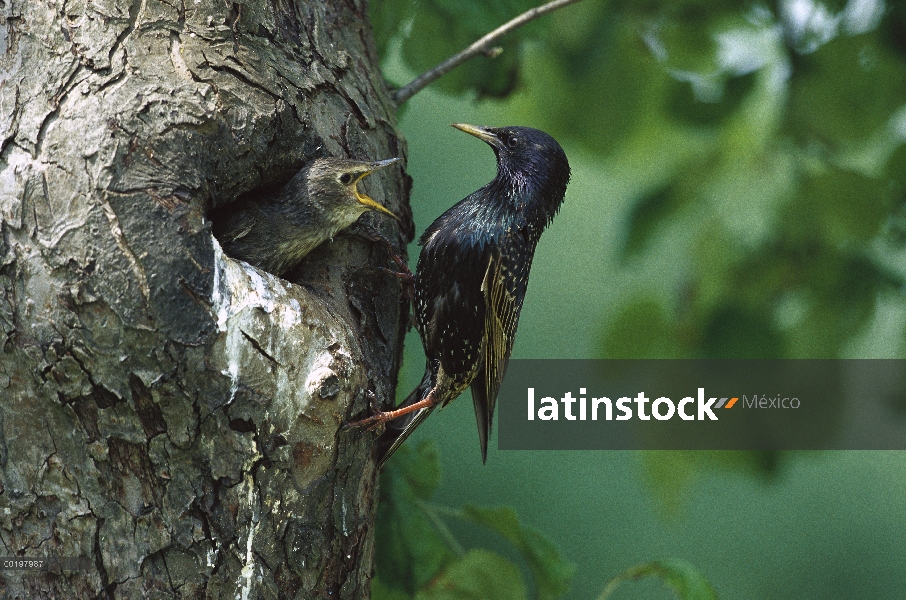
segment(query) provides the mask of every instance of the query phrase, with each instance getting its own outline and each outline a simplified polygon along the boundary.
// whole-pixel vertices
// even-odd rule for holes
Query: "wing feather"
[[[481,287],[485,301],[485,339],[484,356],[477,375],[472,384],[472,392],[482,451],[483,460],[486,460],[488,438],[492,425],[497,396],[513,347],[521,303],[507,290],[505,268],[496,252],[490,258]]]

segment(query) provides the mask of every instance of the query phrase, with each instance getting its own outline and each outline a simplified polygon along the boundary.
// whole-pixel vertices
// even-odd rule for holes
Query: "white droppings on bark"
[[[236,600],[248,600],[252,591],[252,579],[255,574],[256,566],[253,551],[253,545],[254,537],[258,527],[260,514],[257,489],[251,475],[246,475],[245,482],[247,489],[247,503],[252,515],[246,542],[246,554],[244,564],[237,582],[238,589],[236,597]]]
[[[314,360],[310,367],[309,375],[305,383],[305,388],[310,396],[314,396],[318,395],[322,387],[329,382],[330,378],[336,378],[337,374],[332,367],[333,357],[329,352],[324,352]]]
[[[123,232],[117,215],[109,201],[106,197],[100,196],[99,201],[104,213],[110,224],[110,230],[123,255],[126,259],[132,269],[146,302],[150,303],[150,289],[147,276],[142,265],[131,248]],[[74,225],[70,224],[70,227],[74,228],[82,225],[78,224]]]
[[[180,78],[188,81],[192,81],[192,74],[185,61],[182,55],[182,47],[179,33],[171,30],[170,37],[170,59],[173,66],[174,70]]]
[[[14,145],[7,153],[6,160],[7,168],[0,169],[0,220],[5,221],[13,227],[19,229],[22,225],[22,197],[25,184],[32,173],[43,169],[47,166],[35,160],[28,153]],[[0,90],[0,105],[5,99],[5,90]],[[1,73],[0,75],[0,82],[4,81]]]
[[[257,308],[271,316],[271,322],[280,324],[284,330],[302,323],[302,312],[299,302],[293,298],[287,302],[284,298],[290,290],[291,284],[271,274],[261,271],[242,261],[237,261],[226,256],[215,238],[213,242],[215,252],[214,267],[214,284],[212,292],[212,307],[219,331],[226,333],[225,355],[228,368],[221,372],[231,378],[231,401],[235,398],[239,385],[242,357],[249,343],[243,334],[243,325],[249,330],[255,331],[254,314]],[[289,381],[280,368],[277,378],[279,392]]]

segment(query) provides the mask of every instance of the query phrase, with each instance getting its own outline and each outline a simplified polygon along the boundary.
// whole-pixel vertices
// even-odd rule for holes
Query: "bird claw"
[[[380,405],[377,399],[376,394],[370,389],[366,389],[366,395],[369,401],[370,406],[373,412],[377,413],[381,412]]]
[[[415,297],[414,295],[416,278],[398,256],[391,254],[392,258],[401,266],[405,269],[403,272],[397,271],[383,267],[376,267],[380,270],[387,274],[399,279],[408,300],[415,307]]]
[[[377,269],[389,275],[399,278],[403,284],[408,285],[414,285],[415,281],[415,276],[410,272],[404,272],[396,271],[383,267],[377,267]]]
[[[365,231],[360,230],[353,232],[358,236],[375,243],[381,243],[386,246],[389,256],[396,264],[401,271],[395,271],[381,267],[377,267],[381,270],[399,278],[406,283],[414,283],[415,277],[409,268],[407,264],[396,251],[391,241],[384,235],[370,228]]]
[[[378,239],[374,240],[383,242],[387,247],[389,256],[396,264],[400,270],[399,272],[392,271],[388,269],[383,269],[406,282],[410,282],[414,283],[415,277],[404,260],[396,253],[395,249],[389,239],[378,234]]]
[[[383,411],[379,411],[371,416],[357,421],[344,423],[342,427],[345,430],[356,428],[362,428],[366,430],[372,429],[379,424],[387,421],[388,419],[384,417],[385,413]]]
[[[397,271],[383,267],[377,267],[377,269],[387,274],[399,279],[406,292],[408,298],[412,305],[415,305],[414,295],[415,277],[404,260],[398,255],[389,239],[377,232],[372,232],[371,241],[385,243],[390,257],[401,270]]]
[[[386,414],[381,409],[375,393],[368,388],[365,392],[368,399],[372,414],[370,417],[352,422],[347,422],[342,425],[342,429],[363,428],[367,430],[388,419],[382,418]]]
[[[383,269],[388,272],[401,279],[405,283],[414,285],[415,280],[415,276],[411,271],[406,263],[402,259],[401,257],[391,252],[390,256],[401,270],[399,271],[393,271],[389,269]]]

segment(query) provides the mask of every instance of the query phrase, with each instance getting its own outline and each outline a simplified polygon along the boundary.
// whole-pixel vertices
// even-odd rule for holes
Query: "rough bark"
[[[364,0],[242,0],[0,0],[0,521],[0,555],[89,557],[86,571],[0,571],[2,598],[367,598],[371,567],[376,473],[370,450],[374,434],[340,431],[341,422],[367,410],[366,389],[381,399],[392,398],[406,318],[398,282],[372,266],[387,263],[385,247],[345,235],[315,251],[286,281],[224,256],[210,233],[209,210],[251,191],[278,186],[311,157],[330,155],[378,159],[406,153],[377,64]],[[364,217],[397,243],[412,239],[407,177],[397,165],[369,177],[364,188],[404,218],[405,230],[381,216]]]

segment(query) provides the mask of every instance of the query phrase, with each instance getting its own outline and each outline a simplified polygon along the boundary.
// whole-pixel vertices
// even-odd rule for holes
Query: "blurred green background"
[[[574,171],[562,210],[539,243],[513,354],[515,358],[719,357],[904,358],[906,322],[906,6],[881,0],[753,2],[657,0],[633,2],[584,1],[542,18],[506,39],[499,59],[477,58],[416,96],[401,109],[400,125],[408,141],[414,219],[419,233],[447,208],[493,178],[496,168],[492,151],[483,143],[448,126],[453,123],[537,126],[559,139]],[[641,562],[672,557],[691,561],[724,599],[875,599],[906,598],[906,455],[889,452],[800,453],[765,456],[745,453],[497,452],[495,442],[483,467],[468,392],[417,430],[407,445],[431,438],[438,445],[443,477],[432,501],[445,505],[511,506],[522,521],[544,534],[576,568],[567,599],[596,598],[610,578]],[[399,86],[537,1],[372,0],[372,15],[387,80]],[[424,367],[420,339],[410,332],[398,395],[403,398],[419,381]],[[448,526],[462,545],[507,549],[482,529],[453,520]],[[611,598],[674,598],[662,585],[654,581],[622,585]],[[420,248],[409,249],[413,268]]]

